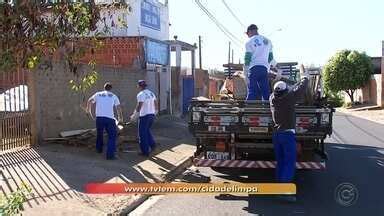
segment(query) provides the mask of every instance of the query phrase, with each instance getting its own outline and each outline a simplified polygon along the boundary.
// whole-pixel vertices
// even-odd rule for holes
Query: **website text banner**
[[[248,184],[236,183],[221,183],[215,184],[207,183],[201,184],[203,183],[90,183],[85,186],[86,193],[95,194],[160,194],[264,194],[296,194],[296,185],[287,183],[252,183]]]

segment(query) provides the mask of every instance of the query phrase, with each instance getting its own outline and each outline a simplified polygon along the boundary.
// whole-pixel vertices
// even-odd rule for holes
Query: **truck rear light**
[[[249,125],[254,127],[259,126],[260,126],[259,122],[250,122]]]
[[[304,127],[308,127],[317,123],[317,118],[315,117],[297,117],[296,120],[297,126],[302,127],[302,126]]]
[[[253,122],[254,121],[258,121],[261,119],[259,117],[251,116],[253,117],[249,117],[249,121]]]
[[[301,122],[309,122],[310,120],[310,118],[308,117],[300,117],[299,120]]]
[[[242,118],[242,122],[245,123],[249,124],[251,126],[265,126],[267,127],[271,121],[271,117],[265,116],[245,116]]]
[[[299,123],[298,122],[297,127],[304,128],[306,129],[310,127],[310,124],[308,123]]]
[[[224,140],[217,140],[215,146],[216,151],[223,152],[225,152],[226,148],[226,144]]]
[[[213,122],[220,122],[221,121],[221,117],[217,116],[212,116],[208,118]]]
[[[226,116],[222,115],[224,116],[204,116],[204,122],[213,123],[236,123],[238,122],[238,118],[237,116],[225,115]]]

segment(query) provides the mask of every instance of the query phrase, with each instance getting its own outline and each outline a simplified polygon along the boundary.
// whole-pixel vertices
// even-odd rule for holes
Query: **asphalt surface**
[[[298,191],[296,203],[289,203],[279,200],[272,196],[248,195],[241,196],[223,195],[176,195],[156,196],[138,208],[132,215],[156,216],[161,215],[181,215],[185,216],[192,215],[207,215],[211,216],[218,215],[298,215],[302,216],[311,215],[384,215],[384,125],[336,112],[334,119],[334,133],[327,141],[327,150],[329,157],[326,171],[298,171],[296,175],[296,182]],[[209,168],[199,168],[199,172],[187,172],[178,180],[188,182],[208,182],[207,178],[211,177],[211,182],[250,182],[255,183],[272,182],[274,177],[273,170],[249,169],[234,171],[229,176],[222,172],[216,172]]]

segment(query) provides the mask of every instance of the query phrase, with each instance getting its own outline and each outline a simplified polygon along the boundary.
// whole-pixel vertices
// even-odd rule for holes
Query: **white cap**
[[[275,92],[276,91],[283,91],[287,89],[287,84],[283,81],[279,81],[275,83],[273,88]]]

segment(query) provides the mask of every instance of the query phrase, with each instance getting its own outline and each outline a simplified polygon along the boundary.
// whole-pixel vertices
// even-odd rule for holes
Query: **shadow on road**
[[[297,186],[297,203],[288,203],[278,199],[274,196],[262,196],[256,195],[244,196],[222,195],[216,196],[215,198],[222,201],[229,201],[244,200],[248,201],[248,206],[242,209],[252,214],[267,215],[354,215],[358,216],[363,215],[384,215],[384,207],[383,203],[384,195],[384,188],[382,185],[384,177],[384,149],[380,148],[345,144],[328,143],[327,148],[330,157],[327,163],[327,168],[325,171],[313,170],[297,171],[295,182]],[[243,182],[251,183],[274,182],[274,170],[267,170],[253,169],[251,170],[239,170],[234,172],[230,175],[217,175],[221,178]],[[337,187],[344,183],[348,183],[354,186],[357,191],[357,197],[354,203],[348,203],[349,195],[342,191]]]

